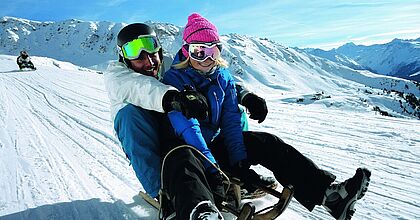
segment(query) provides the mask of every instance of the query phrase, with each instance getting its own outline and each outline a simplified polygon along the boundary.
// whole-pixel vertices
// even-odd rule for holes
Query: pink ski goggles
[[[202,62],[206,60],[208,58],[212,59],[214,61],[220,57],[221,52],[222,48],[222,44],[220,43],[189,43],[191,44],[186,44],[184,45],[188,51],[189,56],[193,59],[197,61]]]

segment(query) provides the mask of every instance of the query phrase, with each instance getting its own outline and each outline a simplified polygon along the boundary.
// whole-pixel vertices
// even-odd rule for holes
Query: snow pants
[[[293,185],[295,192],[294,196],[297,200],[300,203],[310,211],[317,205],[321,205],[326,188],[334,181],[336,177],[327,171],[320,169],[315,163],[291,146],[287,144],[275,135],[263,132],[244,131],[243,134],[249,162],[253,165],[259,164],[270,170],[274,173],[275,177],[280,184],[284,186],[289,184]],[[229,170],[229,165],[228,152],[222,138],[217,138],[209,146],[214,156],[222,169],[223,170]]]
[[[277,180],[284,186],[289,184],[293,185],[295,192],[294,196],[297,200],[300,203],[310,211],[314,209],[315,205],[321,205],[325,192],[326,188],[335,180],[335,176],[327,171],[320,169],[315,163],[291,146],[285,143],[275,135],[263,132],[259,132],[243,131],[245,145],[247,149],[248,157],[249,162],[254,165],[260,164],[273,172]],[[201,156],[198,156],[189,150],[180,150],[169,155],[164,167],[164,176],[163,183],[164,188],[172,200],[172,205],[175,209],[177,214],[177,218],[186,219],[193,208],[201,201],[209,200],[215,202],[207,181],[204,167],[201,160]],[[222,138],[218,136],[209,146],[211,150],[222,170],[229,171],[229,162],[227,149]],[[174,146],[182,145],[182,141],[174,141],[170,143]]]
[[[170,203],[176,212],[176,219],[189,219],[189,216],[194,207],[201,201],[210,201],[214,204],[214,198],[206,178],[205,168],[199,155],[192,150],[184,148],[180,148],[175,150],[168,154],[163,166],[163,186],[170,199]],[[163,206],[164,210],[165,206]]]
[[[19,68],[21,69],[25,68],[29,68],[33,69],[35,68],[33,63],[31,62],[33,61],[29,61],[29,62],[18,63]]]
[[[153,197],[157,197],[159,192],[160,186],[161,152],[159,137],[159,132],[160,118],[159,114],[163,115],[164,114],[144,109],[140,107],[128,104],[117,113],[114,122],[114,128],[124,151],[134,170],[136,175],[146,192]]]

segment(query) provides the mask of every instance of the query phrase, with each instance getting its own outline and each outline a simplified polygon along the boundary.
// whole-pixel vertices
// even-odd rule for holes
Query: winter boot
[[[245,184],[241,190],[241,199],[252,199],[261,197],[267,194],[263,191],[251,185]],[[260,176],[260,184],[269,188],[275,189],[278,185],[276,180],[274,177],[258,175]]]
[[[327,189],[325,193],[323,205],[330,214],[335,218],[341,220],[350,220],[355,211],[354,206],[357,200],[362,198],[366,192],[369,184],[371,173],[368,169],[364,168],[358,168],[355,175],[351,178],[341,183],[335,184],[330,185]]]
[[[224,220],[223,216],[221,214],[214,204],[209,201],[202,201],[193,209],[190,215],[190,220]]]

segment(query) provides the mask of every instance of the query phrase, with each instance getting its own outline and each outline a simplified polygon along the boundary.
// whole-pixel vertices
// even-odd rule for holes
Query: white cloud
[[[391,36],[391,38],[395,38],[395,36],[411,36],[408,38],[416,38],[420,36],[420,25],[419,28],[414,30],[413,29],[407,30],[401,30],[397,31],[387,32],[376,34],[360,37],[356,38],[352,38],[351,40],[356,42],[371,41],[372,39],[379,38],[384,38],[384,37],[389,39]]]
[[[282,43],[286,43],[290,45],[318,46],[330,48],[340,46],[351,41],[362,44],[370,43],[369,44],[389,41],[395,38],[413,38],[417,36],[420,31],[419,21],[420,19],[420,4],[416,3],[388,0],[390,1],[373,2],[369,3],[361,2],[352,2],[338,3],[327,1],[313,1],[305,3],[305,8],[295,2],[290,1],[266,2],[226,13],[220,13],[214,18],[210,18],[218,27],[222,33],[230,32],[245,34],[262,37],[267,37]]]

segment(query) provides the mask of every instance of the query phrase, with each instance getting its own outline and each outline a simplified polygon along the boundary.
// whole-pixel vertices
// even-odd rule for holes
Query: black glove
[[[242,105],[246,107],[250,113],[250,118],[256,120],[258,120],[258,124],[264,121],[268,112],[266,102],[264,99],[252,93],[249,93],[245,95],[245,96],[242,100]]]
[[[206,174],[207,180],[210,187],[213,193],[213,194],[216,204],[220,204],[225,200],[226,194],[223,181],[224,179],[222,174],[218,171],[212,173],[207,171]]]
[[[242,160],[237,163],[233,166],[231,171],[233,176],[238,178],[244,183],[243,187],[247,189],[254,188],[255,185],[259,185],[261,182],[261,176],[254,171],[255,170],[250,169],[250,163],[246,160]]]
[[[165,94],[162,101],[163,108],[166,113],[172,110],[176,110],[182,112],[184,116],[188,119],[193,118],[201,119],[203,120],[207,117],[208,113],[208,108],[207,99],[200,93],[194,90],[191,86],[186,86],[185,89],[180,92],[174,90],[170,90],[167,92]]]

